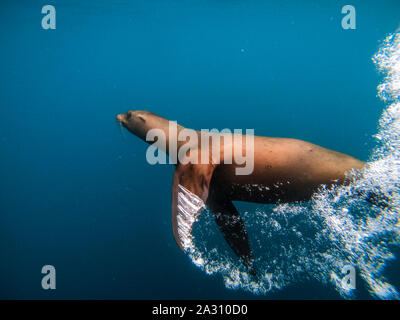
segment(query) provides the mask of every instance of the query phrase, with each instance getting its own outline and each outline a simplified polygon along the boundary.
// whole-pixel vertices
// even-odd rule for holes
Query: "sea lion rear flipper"
[[[220,229],[226,241],[235,253],[253,276],[256,274],[253,263],[254,259],[250,246],[246,229],[242,219],[231,200],[225,199],[221,196],[215,197],[210,194],[207,204],[212,211],[214,215],[216,222]]]

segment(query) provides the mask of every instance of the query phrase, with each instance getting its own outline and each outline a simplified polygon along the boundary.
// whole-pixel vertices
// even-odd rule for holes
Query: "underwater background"
[[[0,299],[343,299],[397,298],[400,287],[399,262],[399,222],[400,138],[399,84],[400,38],[395,32],[400,22],[400,1],[297,1],[137,0],[101,1],[55,0],[49,1],[1,0],[0,8]],[[308,204],[269,206],[235,203],[243,215],[259,268],[265,273],[256,281],[249,280],[233,256],[208,211],[204,211],[194,228],[195,248],[189,257],[180,251],[174,242],[171,225],[171,188],[174,165],[148,165],[145,155],[147,145],[120,127],[114,118],[118,113],[137,109],[151,111],[190,128],[254,128],[256,135],[302,139],[370,162],[371,166],[351,186],[322,191]],[[373,207],[359,196],[359,190],[380,190],[391,196],[392,206],[385,209]],[[341,267],[349,263],[356,268],[357,288],[349,293],[338,287]],[[42,6],[52,4],[57,12],[57,30],[42,30]],[[356,30],[343,30],[341,8],[347,4],[354,5],[357,16]],[[57,290],[42,290],[43,265],[54,265],[57,273]]]

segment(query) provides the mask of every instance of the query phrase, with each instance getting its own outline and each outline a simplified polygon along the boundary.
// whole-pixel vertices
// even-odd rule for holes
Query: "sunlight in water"
[[[378,86],[378,95],[387,105],[379,121],[379,130],[376,136],[377,144],[371,155],[369,163],[361,173],[348,173],[353,182],[345,186],[338,186],[331,189],[322,188],[309,203],[270,205],[261,206],[256,211],[243,214],[251,239],[251,243],[256,259],[258,273],[256,277],[249,275],[227,246],[217,228],[212,215],[208,210],[203,211],[194,227],[192,245],[187,251],[193,263],[209,274],[218,273],[222,274],[226,287],[243,289],[258,294],[264,294],[270,291],[279,289],[300,280],[315,279],[325,284],[331,284],[345,298],[355,297],[355,290],[342,286],[342,268],[347,265],[354,266],[357,274],[364,280],[373,296],[384,299],[399,298],[397,290],[385,277],[385,266],[388,261],[394,258],[393,249],[399,247],[400,169],[400,32],[387,37],[373,59],[378,69],[384,76],[383,82]],[[384,207],[372,204],[366,200],[371,195],[383,196],[377,200],[384,203]]]

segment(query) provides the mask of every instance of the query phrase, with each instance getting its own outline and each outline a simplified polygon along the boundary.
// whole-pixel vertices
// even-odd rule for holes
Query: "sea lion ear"
[[[180,165],[178,165],[174,173],[172,189],[172,227],[175,240],[178,246],[184,251],[190,250],[193,246],[192,239],[192,231],[194,223],[197,221],[200,214],[205,207],[206,199],[201,198],[208,195],[202,190],[196,194],[189,190],[192,186],[193,180],[189,183],[181,180],[186,170]]]

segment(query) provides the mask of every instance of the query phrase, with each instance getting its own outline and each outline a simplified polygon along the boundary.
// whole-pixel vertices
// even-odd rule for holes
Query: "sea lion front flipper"
[[[188,250],[192,245],[192,236],[191,234],[194,222],[197,221],[198,216],[205,207],[205,203],[208,195],[208,187],[204,185],[204,179],[189,165],[184,165],[178,164],[175,170],[174,175],[172,189],[172,227],[175,240],[178,246],[184,251]]]
[[[198,216],[205,207],[206,202],[214,216],[217,224],[228,244],[253,276],[255,271],[253,264],[254,259],[250,247],[246,230],[243,222],[232,202],[219,192],[217,187],[211,188],[214,191],[209,191],[210,182],[212,175],[212,170],[206,166],[195,166],[178,164],[175,170],[174,174],[172,190],[172,227],[175,240],[179,247],[184,251],[190,250],[192,246],[192,231],[193,225],[197,220]]]
[[[211,192],[208,199],[207,204],[214,215],[216,222],[228,244],[253,276],[256,274],[253,263],[254,259],[250,246],[246,229],[242,219],[231,200],[225,198],[220,196],[216,197],[212,195],[213,193]]]

